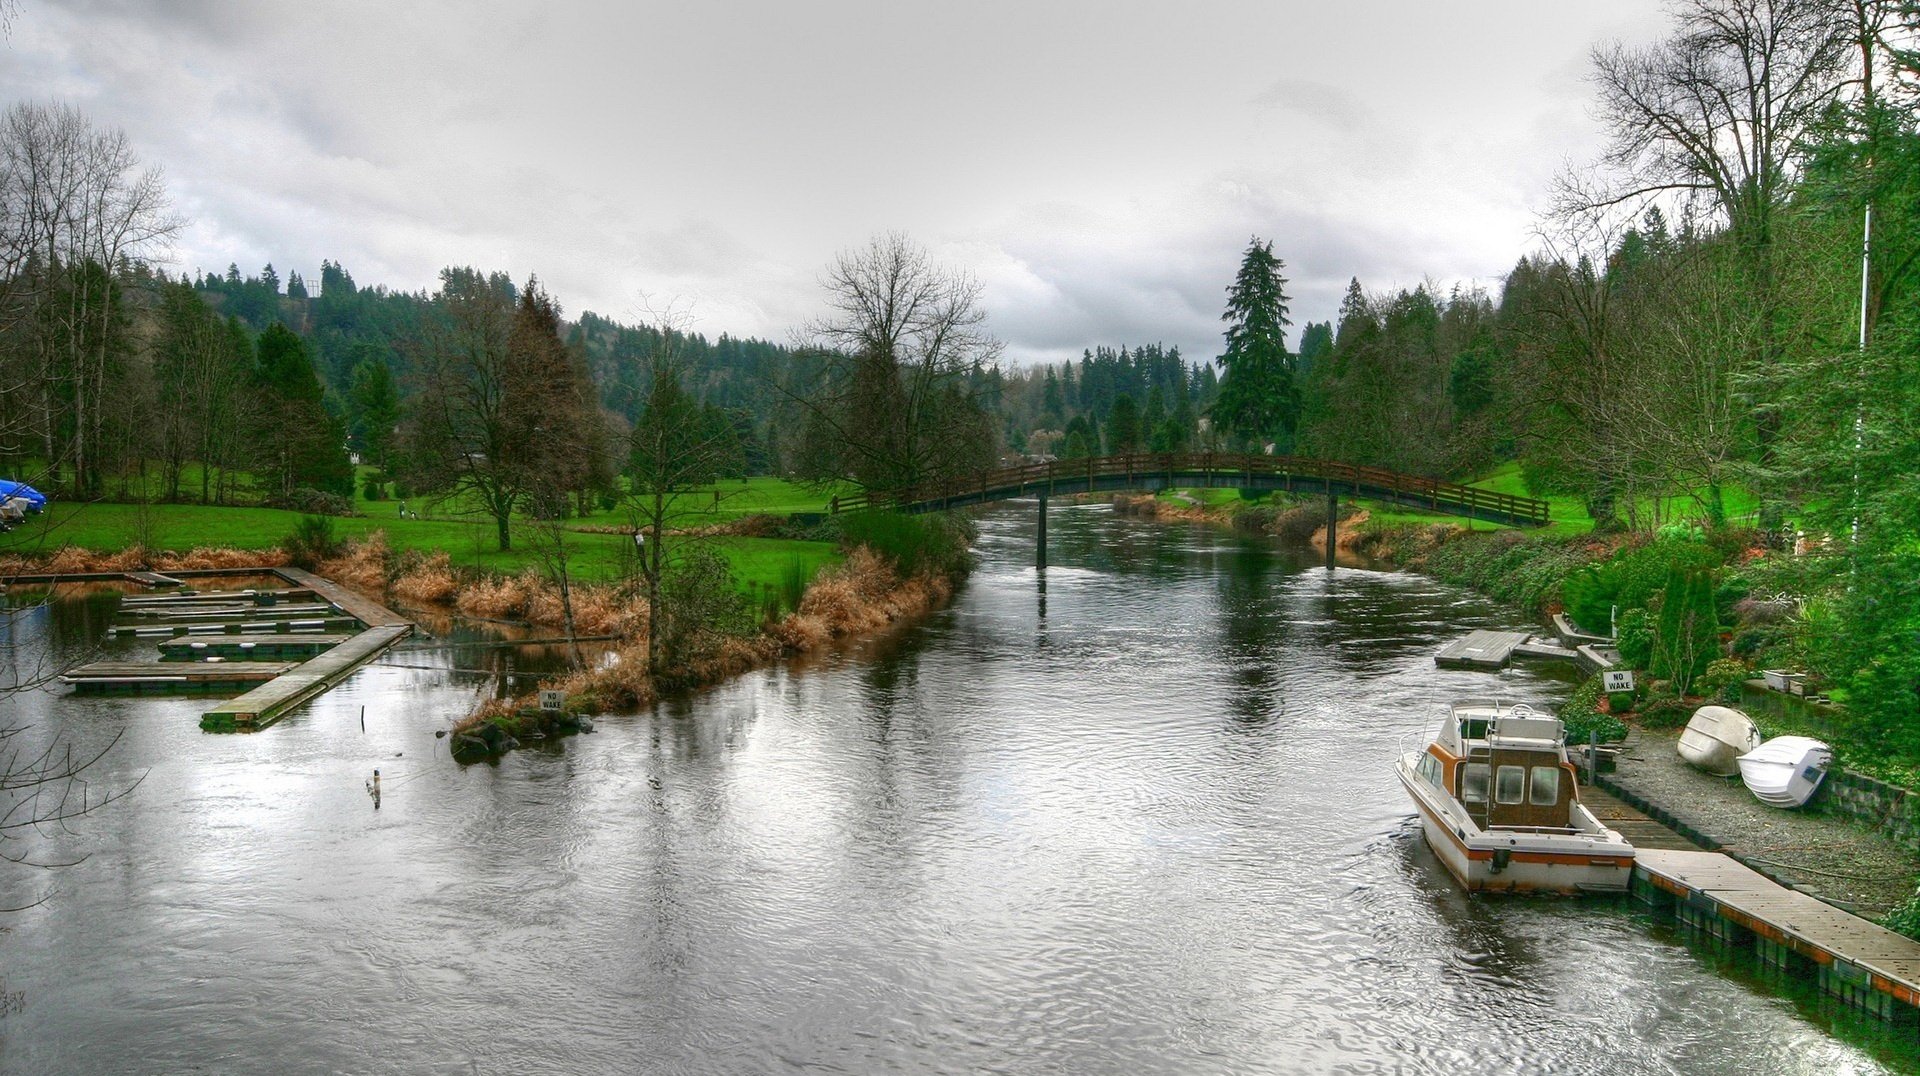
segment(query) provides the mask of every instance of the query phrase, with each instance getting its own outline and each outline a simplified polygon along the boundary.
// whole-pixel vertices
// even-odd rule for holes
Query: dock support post
[[[1330,489],[1327,495],[1326,539],[1325,554],[1325,568],[1331,572],[1335,567],[1335,554],[1337,543],[1337,495]]]
[[[1037,521],[1036,566],[1038,571],[1043,572],[1047,569],[1047,494],[1044,490],[1039,493]]]

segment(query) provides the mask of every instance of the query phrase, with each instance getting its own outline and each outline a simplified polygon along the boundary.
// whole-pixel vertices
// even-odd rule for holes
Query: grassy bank
[[[275,548],[300,525],[301,513],[274,508],[112,503],[80,504],[56,502],[25,526],[0,535],[0,554],[40,560],[67,546],[104,554],[132,548],[185,551],[199,548],[267,551]],[[446,554],[453,566],[511,575],[537,567],[536,536],[528,521],[516,522],[514,550],[498,550],[494,521],[470,514],[440,514],[421,501],[407,502],[411,515],[402,518],[397,501],[358,501],[361,515],[329,517],[334,535],[341,540],[363,540],[380,531],[394,553]],[[775,588],[796,570],[808,576],[843,559],[832,541],[729,535],[712,539],[743,590]],[[633,542],[624,517],[605,513],[567,521],[565,539],[571,551],[573,574],[585,581],[607,582],[620,578],[630,569]],[[779,479],[755,479],[739,491],[725,490],[718,506],[700,493],[690,497],[681,518],[688,528],[724,524],[794,506],[818,512],[818,497]]]

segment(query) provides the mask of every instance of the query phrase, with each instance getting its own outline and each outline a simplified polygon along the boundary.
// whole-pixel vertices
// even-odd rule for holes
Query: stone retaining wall
[[[1814,802],[1821,810],[1878,827],[1889,837],[1920,853],[1920,796],[1903,789],[1863,775],[1841,771],[1828,774]]]

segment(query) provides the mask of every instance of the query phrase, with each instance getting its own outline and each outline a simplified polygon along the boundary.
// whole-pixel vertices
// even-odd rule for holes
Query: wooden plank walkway
[[[1568,648],[1549,644],[1530,639],[1514,647],[1511,653],[1512,659],[1577,661],[1579,657],[1578,651]]]
[[[348,631],[359,629],[361,623],[351,616],[339,616],[270,620],[217,621],[209,622],[166,622],[112,625],[105,634],[114,637],[157,637],[192,635],[255,634],[299,632]]]
[[[1580,802],[1605,825],[1621,833],[1636,849],[1702,850],[1699,845],[1602,788],[1592,784],[1581,784],[1578,793]]]
[[[312,598],[312,592],[304,588],[263,588],[238,591],[193,591],[164,595],[140,595],[123,597],[119,604],[121,609],[168,607],[192,608],[207,605],[261,605],[276,604],[298,598]]]
[[[351,639],[351,633],[255,633],[251,635],[207,637],[177,637],[158,643],[164,661],[199,661],[209,657],[246,661],[263,661],[311,657]]]
[[[74,685],[82,694],[244,690],[249,686],[270,681],[296,667],[295,662],[211,662],[189,663],[101,661],[77,668],[62,675],[62,681]]]
[[[297,568],[279,568],[274,571],[285,581],[310,590],[320,599],[330,603],[343,612],[354,617],[371,628],[392,627],[412,628],[412,622],[375,601],[349,588]]]
[[[184,584],[180,579],[154,572],[144,571],[131,571],[124,574],[127,579],[152,587],[179,587]]]
[[[411,632],[411,623],[372,628],[284,673],[270,682],[204,713],[200,727],[210,731],[252,730],[266,727],[295,707],[322,693]]]
[[[1435,657],[1435,663],[1444,668],[1502,669],[1511,659],[1514,649],[1528,640],[1530,633],[1475,630],[1463,638],[1447,645]]]
[[[171,607],[150,607],[123,609],[123,615],[134,618],[178,622],[212,621],[287,620],[337,615],[342,612],[330,604],[315,602],[311,603],[265,606],[250,603],[179,608]]]
[[[1911,1019],[1913,1014],[1892,1012],[1884,1003],[1888,997],[1910,1006],[1920,1006],[1920,943],[1803,893],[1784,887],[1722,853],[1648,848],[1637,853],[1635,872],[1650,886],[1674,897],[1687,915],[1734,924],[1785,954],[1792,954],[1816,965],[1824,989],[1888,1016]]]

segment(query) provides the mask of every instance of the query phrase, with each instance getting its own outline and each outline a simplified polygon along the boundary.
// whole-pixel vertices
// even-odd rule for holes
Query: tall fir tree
[[[1252,238],[1233,285],[1228,290],[1228,304],[1224,313],[1226,350],[1216,361],[1223,371],[1218,398],[1212,408],[1215,419],[1238,436],[1258,444],[1272,441],[1282,452],[1290,449],[1299,418],[1300,401],[1293,356],[1287,349],[1288,298],[1285,292],[1284,263],[1273,254],[1272,243]]]

